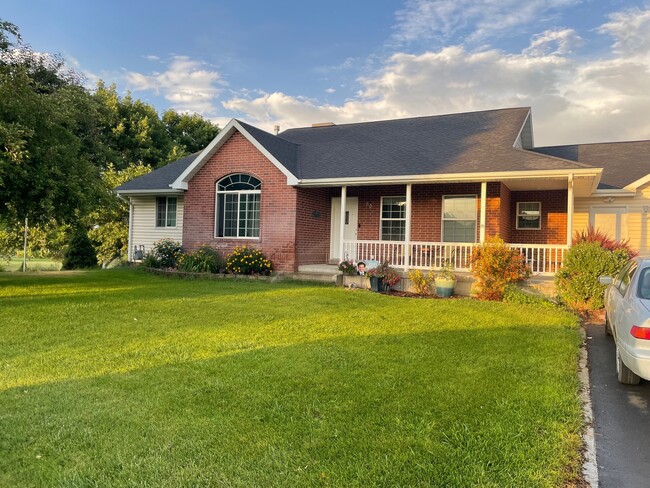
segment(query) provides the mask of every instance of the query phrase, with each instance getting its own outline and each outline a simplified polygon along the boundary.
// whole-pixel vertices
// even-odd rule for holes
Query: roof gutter
[[[568,178],[569,175],[597,178],[599,180],[602,173],[602,168],[577,169],[532,171],[516,171],[473,173],[439,174],[410,175],[400,176],[358,177],[306,179],[298,180],[297,187],[338,186],[345,185],[352,186],[394,184],[423,183],[466,182],[500,181],[525,178],[530,179],[546,179],[556,177]]]
[[[128,190],[114,190],[118,197],[121,197],[122,195],[131,196],[136,196],[141,195],[145,196],[156,195],[166,195],[183,194],[185,190],[179,189],[174,189],[168,188],[166,189],[150,189]]]

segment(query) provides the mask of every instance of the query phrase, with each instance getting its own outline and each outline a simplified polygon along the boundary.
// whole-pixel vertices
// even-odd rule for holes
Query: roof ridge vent
[[[321,122],[319,123],[312,123],[312,128],[321,127],[328,127],[336,125],[332,122]]]

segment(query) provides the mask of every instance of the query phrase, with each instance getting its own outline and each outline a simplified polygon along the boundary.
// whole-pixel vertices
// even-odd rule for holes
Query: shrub
[[[64,253],[63,258],[62,269],[66,270],[90,268],[96,267],[98,263],[96,253],[91,241],[85,228],[81,227],[77,227],[72,233],[67,247]]]
[[[152,268],[161,268],[160,263],[159,261],[153,253],[149,252],[144,256],[141,264],[143,267]]]
[[[427,295],[431,294],[433,285],[434,285],[435,276],[432,270],[430,270],[425,273],[418,269],[413,270],[409,271],[408,276],[412,283],[412,285],[418,295]]]
[[[159,267],[166,268],[176,268],[179,260],[183,254],[181,243],[168,238],[163,238],[154,243],[152,252],[159,264]]]
[[[585,241],[572,246],[566,254],[562,268],[556,273],[555,280],[558,294],[563,303],[577,310],[595,310],[603,307],[605,285],[599,283],[598,278],[602,275],[613,276],[620,271],[628,260],[629,255],[627,249],[621,247],[613,251],[606,249],[598,242],[589,242]]]
[[[245,245],[240,247],[235,247],[232,253],[228,255],[226,269],[230,272],[236,274],[269,274],[272,270],[272,265],[262,252],[252,247],[248,247]]]
[[[205,245],[203,245],[191,253],[181,256],[178,266],[179,270],[191,272],[201,272],[218,273],[225,269],[225,261],[217,250]]]
[[[628,240],[622,240],[620,241],[612,238],[603,231],[595,228],[590,223],[585,231],[576,231],[573,236],[572,245],[579,244],[583,242],[594,242],[599,244],[603,248],[612,252],[619,249],[623,249],[627,252],[628,260],[638,255],[638,252],[630,247]]]
[[[477,297],[484,300],[502,300],[507,284],[521,281],[529,277],[531,273],[525,262],[524,258],[518,251],[507,246],[501,238],[493,237],[474,247],[471,259],[471,270],[477,282],[478,292]]]
[[[534,293],[527,292],[523,290],[515,285],[509,284],[506,287],[503,297],[503,302],[525,305],[533,305],[546,308],[551,308],[556,306],[552,301],[541,295]]]

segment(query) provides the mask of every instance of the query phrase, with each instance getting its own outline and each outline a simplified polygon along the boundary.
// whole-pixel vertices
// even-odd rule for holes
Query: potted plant
[[[371,291],[377,292],[388,291],[393,286],[400,281],[401,277],[397,271],[389,265],[387,261],[384,261],[375,268],[368,271],[366,275],[370,278],[371,284]]]
[[[357,268],[353,260],[349,259],[350,260],[343,260],[339,263],[338,268],[343,274],[348,275],[356,275],[357,273]]]
[[[441,297],[449,297],[453,295],[456,282],[456,276],[454,270],[454,266],[451,260],[447,259],[443,263],[441,270],[436,274],[435,279],[436,294]]]

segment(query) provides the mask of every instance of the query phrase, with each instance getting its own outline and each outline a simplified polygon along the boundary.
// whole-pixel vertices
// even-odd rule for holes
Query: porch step
[[[300,265],[298,268],[298,272],[300,273],[331,274],[340,274],[340,272],[337,265],[325,264],[311,264],[307,265]]]

